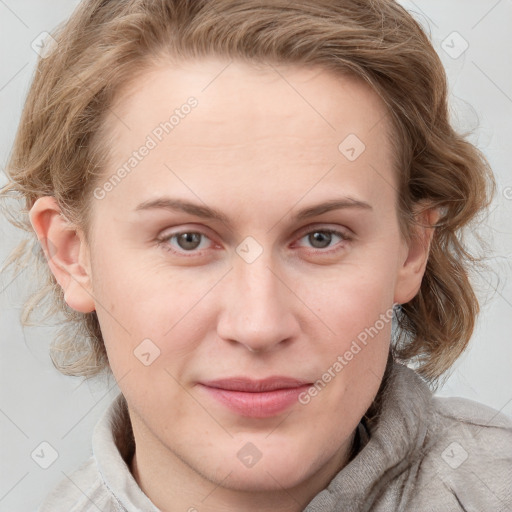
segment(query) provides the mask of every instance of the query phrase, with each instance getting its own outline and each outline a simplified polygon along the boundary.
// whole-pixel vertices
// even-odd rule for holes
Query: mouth
[[[198,385],[212,398],[236,414],[247,417],[256,418],[268,418],[282,413],[296,403],[300,394],[308,389],[312,383],[305,380],[278,376],[274,376],[265,379],[257,380],[240,377],[201,382]]]

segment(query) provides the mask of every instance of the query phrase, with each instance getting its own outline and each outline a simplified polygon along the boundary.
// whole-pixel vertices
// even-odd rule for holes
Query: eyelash
[[[193,257],[201,254],[201,250],[196,249],[189,251],[181,250],[177,250],[172,247],[169,242],[179,236],[185,234],[196,234],[208,239],[210,238],[205,234],[199,231],[188,230],[184,230],[161,237],[157,239],[159,245],[165,250],[179,256],[188,257]],[[352,239],[343,231],[326,228],[325,229],[317,228],[306,232],[300,236],[298,240],[305,238],[315,233],[320,233],[338,236],[341,240],[341,242],[350,242]],[[321,249],[309,248],[308,253],[312,253],[331,254],[339,251],[342,247],[339,247],[333,250],[329,245],[326,249]]]

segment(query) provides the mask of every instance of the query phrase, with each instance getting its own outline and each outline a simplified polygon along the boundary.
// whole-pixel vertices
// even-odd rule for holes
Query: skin
[[[233,376],[261,378],[279,374],[315,382],[346,352],[360,333],[371,326],[396,303],[406,303],[417,294],[425,269],[432,229],[419,228],[410,244],[401,237],[396,210],[397,171],[392,167],[387,110],[378,96],[360,80],[317,69],[294,67],[256,67],[213,59],[171,65],[164,63],[143,74],[119,94],[107,123],[112,150],[104,181],[142,144],[150,133],[190,96],[196,97],[199,105],[103,199],[91,198],[92,219],[89,244],[82,230],[66,221],[53,197],[39,198],[30,212],[31,222],[43,244],[49,239],[55,248],[49,263],[70,307],[82,312],[97,311],[113,375],[128,403],[137,449],[130,467],[139,485],[160,510],[300,511],[347,462],[357,425],[376,395],[384,372],[392,330],[389,321],[306,406],[298,403],[270,418],[244,418],[211,398],[197,382]],[[220,210],[230,223],[163,208],[138,211],[137,205],[164,195]],[[322,202],[347,197],[368,203],[372,208],[345,207],[297,221],[296,212]],[[356,134],[367,148],[355,161],[349,161],[337,147],[350,134]],[[147,338],[159,348],[160,356],[146,367],[133,352]],[[263,252],[249,264],[235,249],[250,235]],[[251,442],[262,455],[252,468],[242,464],[236,453]],[[195,248],[169,236],[182,232],[202,233]],[[348,239],[325,233],[326,228],[338,231]]]

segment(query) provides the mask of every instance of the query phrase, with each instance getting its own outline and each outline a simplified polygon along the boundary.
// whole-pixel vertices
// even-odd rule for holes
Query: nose
[[[288,288],[289,284],[272,266],[272,261],[262,255],[255,261],[249,264],[240,258],[234,262],[233,271],[229,273],[223,287],[222,300],[222,309],[220,313],[217,329],[217,334],[221,339],[238,343],[245,346],[250,352],[266,352],[282,347],[298,336],[299,324],[296,313],[300,303],[294,296],[293,292]]]

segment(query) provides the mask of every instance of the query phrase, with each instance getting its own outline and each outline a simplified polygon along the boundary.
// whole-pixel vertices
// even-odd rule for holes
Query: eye
[[[192,256],[200,254],[202,250],[212,248],[213,244],[212,240],[203,233],[191,230],[167,234],[157,239],[158,243],[166,250],[175,254]],[[350,237],[342,231],[330,229],[317,229],[307,232],[299,238],[299,246],[302,245],[300,241],[305,240],[310,246],[308,248],[325,253],[335,252],[345,245],[339,242],[350,241]],[[336,247],[337,245],[342,247]]]
[[[334,246],[337,241],[347,241],[351,239],[344,233],[340,231],[329,229],[316,229],[309,232],[302,236],[300,240],[307,240],[311,245],[314,249],[328,249]]]
[[[172,252],[178,253],[189,252],[197,252],[203,249],[207,249],[209,246],[203,242],[208,241],[212,242],[207,236],[200,232],[188,231],[180,232],[166,235],[158,239],[159,243],[164,246],[164,248]]]

